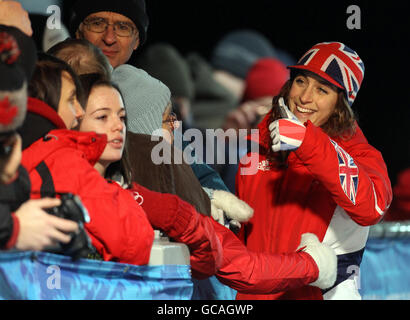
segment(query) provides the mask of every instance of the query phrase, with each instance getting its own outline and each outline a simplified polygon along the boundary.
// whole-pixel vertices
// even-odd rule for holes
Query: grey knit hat
[[[162,128],[162,115],[167,106],[170,101],[171,94],[169,88],[156,78],[151,77],[148,73],[141,69],[136,68],[128,64],[124,64],[114,69],[112,76],[112,81],[119,86],[125,105],[127,116],[127,129],[134,133],[139,133],[151,135],[156,130]]]

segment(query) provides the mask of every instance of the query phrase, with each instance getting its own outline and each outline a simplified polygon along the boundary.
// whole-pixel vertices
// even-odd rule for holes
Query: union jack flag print
[[[314,72],[325,79],[346,91],[349,104],[351,106],[356,97],[363,79],[365,69],[364,64],[357,53],[342,43],[338,42],[323,42],[314,46],[308,51],[304,55],[295,66],[289,68],[293,68],[309,70]]]
[[[355,205],[359,181],[359,170],[357,166],[354,162],[351,156],[345,151],[334,141],[330,140],[335,148],[337,154],[339,165],[339,175],[341,186],[344,192],[351,202]]]

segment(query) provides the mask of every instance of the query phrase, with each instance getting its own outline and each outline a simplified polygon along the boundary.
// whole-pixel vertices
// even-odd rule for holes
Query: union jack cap
[[[342,43],[338,42],[324,42],[315,45],[303,55],[296,65],[288,66],[289,69],[297,69],[306,70],[314,73],[345,91],[349,105],[352,106],[362,83],[365,69],[364,64],[357,53]]]

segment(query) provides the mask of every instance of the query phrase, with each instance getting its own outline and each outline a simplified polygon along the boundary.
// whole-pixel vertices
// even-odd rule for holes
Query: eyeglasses
[[[169,123],[172,129],[173,130],[178,129],[180,124],[177,118],[177,116],[174,112],[170,112],[166,120],[163,120],[162,123]]]
[[[87,28],[89,31],[97,33],[102,33],[106,31],[109,25],[113,25],[113,29],[116,35],[120,37],[128,37],[132,36],[136,28],[128,22],[119,21],[113,22],[115,23],[110,23],[104,18],[91,18],[84,21],[83,22],[83,23]]]

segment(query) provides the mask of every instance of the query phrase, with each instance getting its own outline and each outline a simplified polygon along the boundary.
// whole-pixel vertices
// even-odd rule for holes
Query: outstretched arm
[[[301,242],[301,247],[297,252],[278,254],[260,253],[249,251],[238,238],[227,229],[215,223],[215,228],[224,249],[224,258],[222,266],[216,275],[220,281],[241,293],[258,294],[269,294],[299,288],[310,284],[318,287],[324,289],[332,286],[336,280],[337,266],[337,260],[334,251],[329,247],[319,242],[316,236],[309,234],[303,234]]]
[[[187,244],[191,251],[191,265],[194,277],[199,278],[206,276],[216,275],[221,282],[243,293],[272,293],[297,288],[310,284],[325,288],[330,287],[336,279],[336,256],[332,249],[318,241],[314,235],[303,238],[301,243],[302,247],[298,252],[283,254],[267,254],[248,251],[241,241],[229,230],[211,218],[197,213],[194,207],[173,195],[153,192],[135,184],[133,190],[144,199],[142,205],[152,225],[164,231],[175,240]]]

